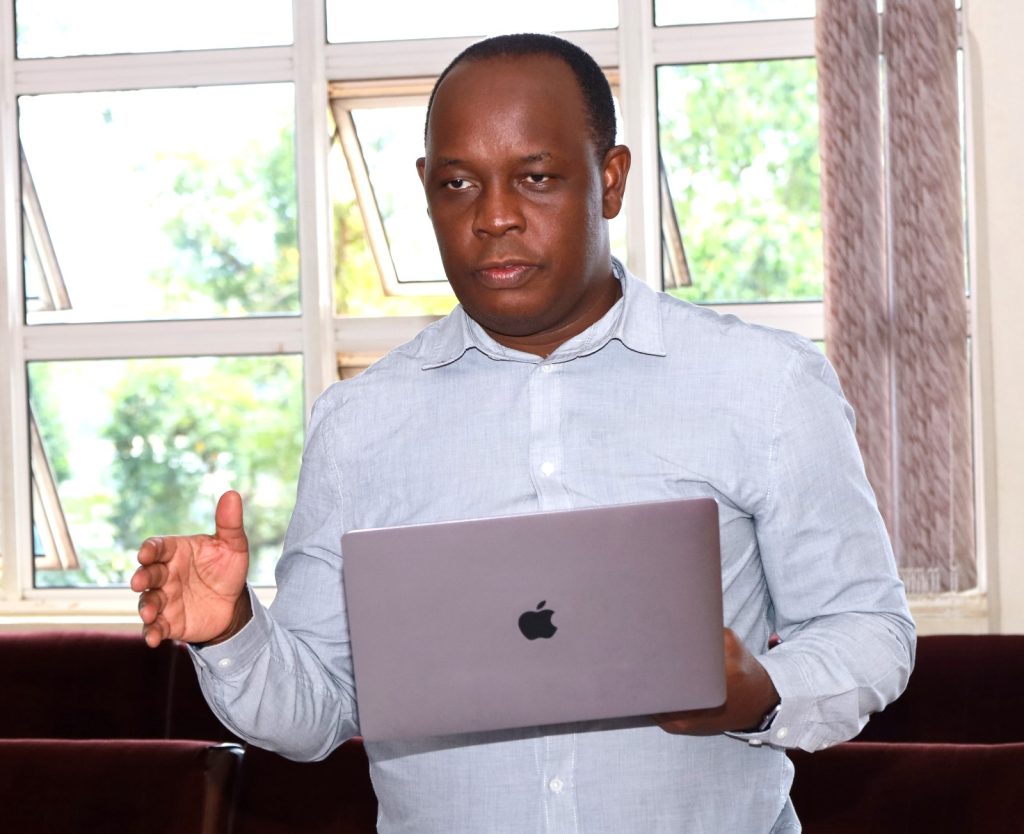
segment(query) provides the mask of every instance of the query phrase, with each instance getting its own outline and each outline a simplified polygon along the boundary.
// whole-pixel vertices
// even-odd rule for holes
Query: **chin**
[[[519,338],[530,336],[545,330],[548,325],[541,318],[520,313],[495,313],[487,314],[481,311],[479,315],[467,308],[467,313],[478,323],[490,332],[504,336]]]

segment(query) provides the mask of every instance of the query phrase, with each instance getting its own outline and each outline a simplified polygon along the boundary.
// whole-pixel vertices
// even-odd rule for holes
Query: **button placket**
[[[540,509],[545,510],[567,509],[571,506],[562,477],[563,453],[561,442],[562,399],[562,372],[552,372],[558,365],[540,364],[534,367],[528,382],[530,421],[529,466]]]

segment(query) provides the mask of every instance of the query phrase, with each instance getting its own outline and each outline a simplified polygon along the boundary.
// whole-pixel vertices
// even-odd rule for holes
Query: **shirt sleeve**
[[[759,657],[781,697],[781,707],[771,727],[763,733],[740,734],[750,742],[816,751],[854,737],[871,716],[903,692],[914,662],[915,630],[887,534],[856,445],[853,411],[843,397],[835,372],[821,353],[809,345],[792,358],[773,419],[768,492],[755,518],[756,533],[780,644]]]
[[[340,545],[342,530],[342,501],[340,477],[329,442],[337,415],[320,401],[314,409],[300,473],[296,504],[286,537],[284,551],[276,570],[277,594],[268,611],[250,591],[254,617],[240,632],[222,644],[191,650],[204,696],[221,721],[236,734],[255,745],[297,760],[320,760],[358,731],[354,682],[344,599]]]

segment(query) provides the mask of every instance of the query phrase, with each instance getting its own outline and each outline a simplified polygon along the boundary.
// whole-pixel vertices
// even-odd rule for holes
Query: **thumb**
[[[248,548],[247,539],[243,526],[243,510],[242,499],[238,492],[232,490],[225,493],[219,499],[216,510],[215,517],[216,530],[215,537],[225,543],[232,550],[239,552],[247,552]]]

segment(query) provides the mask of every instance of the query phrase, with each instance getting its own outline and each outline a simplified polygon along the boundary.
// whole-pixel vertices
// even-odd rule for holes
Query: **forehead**
[[[571,68],[560,59],[545,54],[468,60],[456,66],[442,82],[435,96],[427,132],[427,154],[446,153],[449,146],[469,146],[511,143],[517,145],[551,145],[555,147],[536,148],[552,152],[574,153],[577,146],[588,149],[592,141],[583,94]]]

